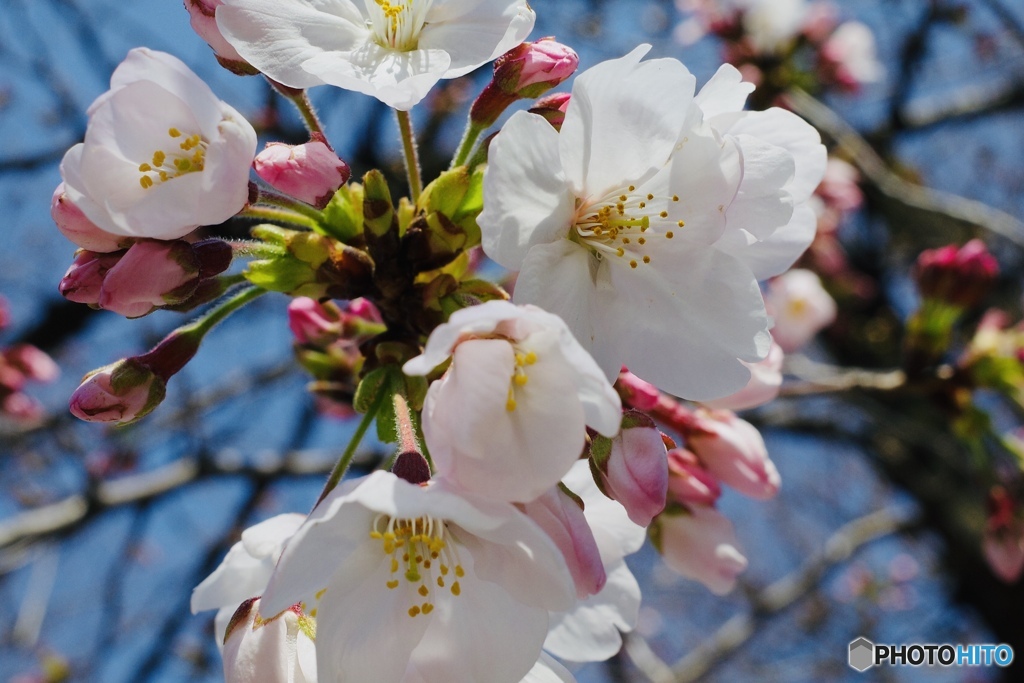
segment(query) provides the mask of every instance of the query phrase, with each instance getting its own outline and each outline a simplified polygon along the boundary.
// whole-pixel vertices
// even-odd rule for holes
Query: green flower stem
[[[462,139],[449,168],[454,168],[461,165],[465,165],[475,144],[486,127],[475,122],[470,118],[468,122]]]
[[[261,206],[250,206],[244,208],[237,216],[247,218],[252,218],[303,229],[314,230],[318,227],[318,222],[303,215],[290,210]]]
[[[293,103],[303,120],[304,124],[313,139],[318,138],[329,146],[323,131],[323,127],[310,101],[306,90],[286,86],[268,77],[267,81],[274,90]]]
[[[233,240],[228,242],[236,256],[249,257],[260,259],[277,258],[286,254],[287,250],[281,247],[257,240]],[[243,282],[245,277],[239,275],[242,278],[236,282]]]
[[[248,286],[226,299],[195,321],[179,329],[180,334],[194,335],[200,339],[227,317],[268,291],[255,286]]]
[[[323,214],[320,210],[294,198],[268,191],[262,187],[259,192],[257,203],[274,207],[279,207],[302,215],[312,220],[318,224],[323,218]]]
[[[411,197],[413,203],[417,203],[423,188],[415,138],[413,133],[410,115],[408,111],[395,110],[402,140],[404,157]]]
[[[356,451],[366,432],[384,403],[389,397],[388,392],[382,391],[370,407],[358,425],[345,450],[332,470],[322,492],[319,497],[314,508],[322,502],[327,496],[340,482],[351,463]]]

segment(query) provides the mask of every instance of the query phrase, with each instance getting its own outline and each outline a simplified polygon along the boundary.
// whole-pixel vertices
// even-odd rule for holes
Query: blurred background
[[[762,83],[757,107],[783,101],[810,119],[849,167],[856,196],[844,202],[823,196],[821,237],[803,265],[817,271],[839,306],[838,318],[813,342],[789,358],[781,397],[743,416],[761,428],[784,483],[780,495],[764,503],[726,492],[718,506],[732,520],[750,563],[736,591],[721,599],[669,570],[650,546],[628,560],[645,593],[639,625],[618,658],[576,669],[579,681],[843,681],[863,678],[846,665],[847,644],[859,636],[883,643],[1010,643],[1024,660],[1024,590],[1013,572],[996,573],[982,543],[993,532],[993,500],[1018,501],[1020,468],[1008,436],[1019,422],[1019,407],[999,392],[972,392],[968,407],[943,404],[938,392],[890,392],[883,385],[888,372],[901,367],[904,326],[920,300],[910,273],[920,250],[981,236],[999,260],[1002,272],[988,300],[1019,320],[1024,202],[1024,6],[1016,0],[844,0],[835,4],[836,22],[858,20],[873,34],[878,59],[871,71],[846,81],[797,49],[769,46],[755,55],[707,11],[710,4],[664,0],[534,0],[539,21],[532,37],[552,35],[580,52],[581,69],[650,41],[653,55],[680,58],[703,84],[727,56]],[[75,252],[53,225],[47,208],[64,151],[84,136],[87,108],[130,47],[146,46],[179,56],[259,129],[262,141],[304,142],[306,134],[293,110],[258,78],[233,76],[217,64],[178,0],[0,0],[0,292],[7,309],[0,349],[28,343],[50,354],[61,370],[59,378],[26,386],[30,402],[6,408],[0,426],[0,680],[22,683],[72,681],[118,683],[223,680],[209,614],[189,614],[189,591],[216,566],[242,529],[277,513],[309,510],[354,426],[322,409],[305,388],[310,379],[295,364],[283,295],[265,296],[223,324],[174,381],[160,410],[128,429],[81,423],[67,414],[67,400],[86,371],[144,351],[187,318],[165,310],[135,321],[62,300],[56,289]],[[398,135],[391,113],[376,100],[322,87],[311,93],[335,148],[357,176],[378,166],[403,183]],[[469,104],[490,77],[488,66],[467,78],[446,83],[413,112],[428,178],[446,165],[458,142]],[[1024,681],[1018,662],[1010,670],[899,668],[870,671],[871,680]],[[369,437],[358,456],[364,468],[387,452]],[[246,227],[227,224],[210,234],[239,236]],[[983,433],[969,429],[984,416]]]

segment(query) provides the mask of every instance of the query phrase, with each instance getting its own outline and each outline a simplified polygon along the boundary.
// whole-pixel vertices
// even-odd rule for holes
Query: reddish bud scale
[[[975,239],[959,248],[953,245],[922,252],[917,261],[914,274],[922,296],[927,299],[933,299],[964,308],[976,307],[987,294],[999,272],[997,260],[989,253],[982,241]]]

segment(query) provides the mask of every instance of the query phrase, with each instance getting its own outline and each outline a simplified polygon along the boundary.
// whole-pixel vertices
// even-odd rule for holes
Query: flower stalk
[[[416,143],[411,122],[411,118],[408,111],[395,110],[403,145],[403,152],[411,198],[414,203],[418,202],[423,187]]]

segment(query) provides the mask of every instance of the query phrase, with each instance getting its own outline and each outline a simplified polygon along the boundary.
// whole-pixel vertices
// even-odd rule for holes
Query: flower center
[[[434,0],[366,0],[366,5],[370,18],[369,27],[377,43],[382,47],[402,51],[416,50],[419,35],[425,23],[426,15]]]
[[[601,261],[606,257],[613,257],[627,260],[631,268],[637,268],[640,263],[647,264],[651,263],[651,240],[657,238],[674,239],[674,230],[685,226],[685,221],[669,219],[672,205],[681,201],[677,195],[667,198],[659,198],[652,194],[637,194],[635,186],[631,185],[594,201],[577,200],[577,212],[568,238],[586,247]]]
[[[141,187],[146,189],[180,176],[190,173],[203,171],[208,143],[198,133],[186,136],[177,129],[172,127],[168,131],[168,135],[178,147],[169,153],[161,149],[156,150],[153,154],[150,162],[145,162],[139,165]]]
[[[532,351],[525,353],[515,350],[515,366],[511,375],[506,406],[507,411],[511,412],[515,410],[517,406],[517,402],[515,396],[515,391],[517,387],[524,387],[528,381],[528,376],[526,372],[526,368],[536,363],[537,359],[537,355]]]
[[[448,588],[453,597],[461,595],[461,587],[458,579],[465,575],[455,543],[444,521],[426,517],[411,519],[395,519],[381,513],[374,519],[370,533],[371,538],[381,541],[384,554],[390,556],[390,577],[386,584],[389,589],[397,589],[403,579],[409,584],[418,585],[416,592],[424,601],[414,603],[408,610],[408,615],[412,617],[433,612],[434,606],[431,597],[434,586],[440,589]]]

